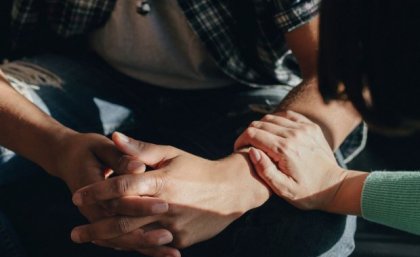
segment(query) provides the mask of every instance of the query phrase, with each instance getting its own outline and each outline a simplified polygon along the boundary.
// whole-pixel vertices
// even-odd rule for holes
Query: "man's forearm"
[[[287,44],[297,58],[304,80],[302,84],[296,88],[290,93],[279,107],[277,111],[291,110],[303,114],[318,124],[322,129],[332,149],[336,150],[350,132],[360,123],[361,119],[358,113],[349,102],[340,102],[336,101],[329,104],[325,104],[318,89],[317,72],[319,37],[319,17],[315,17],[308,23],[290,32],[285,34]]]
[[[42,166],[44,169],[51,170],[49,159],[53,158],[55,146],[63,135],[73,132],[50,117],[10,87],[4,76],[0,72],[0,119],[1,123],[0,130],[0,145],[8,148],[20,154]]]
[[[323,100],[318,89],[318,82],[316,78],[305,80],[302,84],[295,88],[278,107],[276,112],[291,110],[303,114],[319,125],[322,129],[332,149],[336,150],[353,129],[361,122],[361,117],[350,102],[336,101],[326,104]]]

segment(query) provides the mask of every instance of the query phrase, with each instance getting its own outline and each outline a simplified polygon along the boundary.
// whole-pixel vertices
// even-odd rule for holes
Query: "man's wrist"
[[[36,162],[45,170],[51,175],[57,177],[62,177],[58,172],[58,168],[61,157],[64,153],[63,154],[63,149],[65,149],[65,146],[71,136],[78,134],[77,132],[59,124],[57,126],[53,126],[40,137],[40,144],[42,144],[45,150],[38,158],[39,158]]]
[[[233,183],[236,188],[235,193],[238,200],[238,206],[243,214],[244,213],[252,209],[259,207],[267,201],[271,194],[270,190],[258,176],[255,172],[252,164],[249,159],[247,151],[243,149],[243,151],[234,153],[221,161],[224,171],[227,172],[229,183]]]

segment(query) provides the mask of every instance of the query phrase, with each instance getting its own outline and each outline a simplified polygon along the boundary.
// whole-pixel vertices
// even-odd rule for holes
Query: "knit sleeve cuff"
[[[420,172],[372,172],[367,178],[363,187],[361,203],[362,215],[365,219],[416,234],[420,234]]]

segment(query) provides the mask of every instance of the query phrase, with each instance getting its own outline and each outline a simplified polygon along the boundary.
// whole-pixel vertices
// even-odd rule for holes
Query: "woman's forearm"
[[[37,107],[13,89],[8,83],[1,72],[0,75],[0,145],[10,149],[31,160],[49,171],[53,170],[51,161],[58,153],[54,150],[56,145],[60,142],[60,138],[69,133],[74,133],[43,112]]]
[[[362,212],[361,207],[361,203],[363,188],[366,179],[369,173],[360,171],[348,170],[344,179],[336,192],[335,196],[330,205],[326,206],[325,211],[339,214],[352,215],[356,215],[360,216]]]
[[[400,171],[398,172],[372,172],[367,178],[363,190],[361,202],[362,215],[365,219],[416,234],[420,236],[420,172],[406,172]]]
[[[370,173],[355,171],[349,171],[337,193],[335,198],[331,205],[324,209],[326,211],[341,214],[348,214],[361,216],[368,220],[412,233],[420,235],[420,172],[374,172]]]

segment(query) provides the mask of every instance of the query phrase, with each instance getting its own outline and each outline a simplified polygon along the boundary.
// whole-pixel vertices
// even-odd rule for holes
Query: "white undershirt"
[[[117,70],[131,77],[154,85],[180,89],[188,89],[211,88],[226,86],[232,84],[233,80],[229,78],[219,69],[214,61],[210,56],[198,37],[191,28],[176,0],[149,0],[151,7],[151,12],[147,15],[143,16],[137,13],[136,8],[137,0],[118,0],[111,17],[104,27],[92,33],[90,42],[93,49],[106,61]]]

